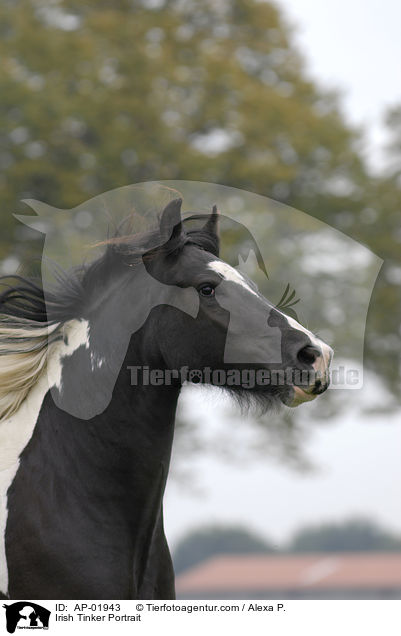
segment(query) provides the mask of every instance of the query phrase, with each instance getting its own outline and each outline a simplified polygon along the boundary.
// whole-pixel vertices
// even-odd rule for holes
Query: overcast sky
[[[276,4],[283,7],[289,20],[296,28],[296,40],[307,61],[307,67],[321,86],[335,87],[341,90],[345,112],[350,121],[366,129],[369,142],[369,157],[373,165],[380,166],[382,161],[380,147],[387,140],[383,123],[383,115],[388,108],[401,103],[401,47],[400,42],[401,4],[396,0],[282,0]]]
[[[198,494],[170,480],[166,495],[165,512],[167,536],[172,544],[190,528],[214,522],[243,524],[282,544],[299,525],[335,520],[339,521],[353,515],[366,515],[401,534],[401,460],[401,416],[361,418],[352,413],[345,418],[319,429],[315,426],[306,447],[307,453],[318,469],[316,473],[302,475],[267,458],[237,467],[207,455],[191,459],[192,470],[197,477]],[[291,22],[298,25],[297,41],[306,59],[310,73],[324,86],[340,88],[343,93],[343,108],[350,121],[367,129],[369,158],[373,167],[382,167],[381,144],[386,140],[382,120],[386,108],[401,102],[401,3],[391,0],[284,0],[280,3]],[[198,413],[205,411],[205,434],[213,438],[220,417],[218,406],[198,393],[192,396],[193,407]],[[362,401],[376,386],[365,382],[365,387],[359,396]],[[300,407],[305,409],[315,408],[315,404]],[[238,440],[233,432],[233,445]],[[235,427],[242,424],[236,420]]]

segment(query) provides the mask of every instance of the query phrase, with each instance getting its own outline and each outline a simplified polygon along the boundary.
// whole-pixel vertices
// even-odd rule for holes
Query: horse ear
[[[169,202],[163,210],[160,221],[160,234],[166,241],[178,238],[182,231],[181,210],[182,200],[180,197]]]
[[[218,238],[219,236],[219,212],[217,206],[213,204],[212,212],[202,229],[206,232],[215,236]]]

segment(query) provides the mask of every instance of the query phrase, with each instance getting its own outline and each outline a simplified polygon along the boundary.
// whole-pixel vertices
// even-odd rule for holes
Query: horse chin
[[[281,400],[285,405],[289,407],[294,408],[306,402],[314,400],[318,395],[304,391],[301,387],[296,386],[292,386],[286,394],[282,396]]]

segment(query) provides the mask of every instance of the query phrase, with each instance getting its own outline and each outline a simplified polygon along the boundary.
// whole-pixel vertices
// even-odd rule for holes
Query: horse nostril
[[[312,393],[315,394],[319,394],[323,392],[324,390],[323,386],[322,388],[322,383],[320,379],[316,380]]]
[[[309,345],[302,348],[298,353],[298,360],[302,363],[312,365],[321,354],[320,350],[315,347]]]

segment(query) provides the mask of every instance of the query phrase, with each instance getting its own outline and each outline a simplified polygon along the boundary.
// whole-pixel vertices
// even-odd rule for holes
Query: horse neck
[[[131,375],[128,364],[124,364],[118,377],[109,406],[98,418],[98,426],[99,436],[112,442],[125,456],[128,452],[134,462],[132,469],[142,480],[146,474],[151,477],[154,470],[160,470],[161,464],[167,474],[173,438],[175,415],[179,391],[179,387],[143,385],[137,386],[131,384]],[[142,366],[139,360],[138,366]]]
[[[170,561],[163,532],[162,502],[169,465],[179,387],[132,386],[126,363],[131,362],[132,346],[119,373],[110,402],[103,412],[88,420],[80,419],[57,406],[50,391],[46,393],[30,440],[21,454],[19,467],[9,492],[8,502],[13,513],[8,519],[9,535],[16,538],[20,529],[29,528],[29,544],[42,553],[46,535],[51,546],[64,546],[59,556],[61,572],[69,567],[62,562],[71,554],[83,561],[82,569],[93,591],[91,597],[100,598],[150,598],[154,591],[157,575],[168,581],[158,597],[169,598],[172,590]],[[67,594],[72,594],[71,598],[84,598],[87,590],[76,585],[75,577],[70,589],[66,583]],[[103,561],[115,564],[108,581],[101,582],[105,571]],[[144,363],[139,351],[135,352],[137,365]],[[14,575],[10,589],[20,589]],[[100,545],[103,556],[99,557]],[[18,540],[15,549],[18,553]]]
[[[180,387],[172,386],[132,385],[129,367],[134,359],[137,366],[145,365],[143,350],[143,333],[132,339],[112,392],[111,400],[103,412],[88,420],[81,420],[58,408],[48,395],[47,409],[57,409],[57,414],[50,413],[48,419],[43,413],[42,426],[48,429],[50,449],[57,447],[61,454],[59,465],[64,477],[73,481],[77,472],[81,475],[80,486],[89,498],[99,496],[129,508],[129,501],[135,501],[133,515],[137,515],[150,500],[161,503],[169,466],[173,438],[175,414]],[[96,386],[96,371],[86,388],[87,392]],[[57,430],[52,432],[51,418],[60,420]],[[60,449],[55,438],[62,431],[63,440]],[[73,456],[69,453],[63,453],[63,449],[74,449]],[[160,361],[154,360],[152,366],[160,366]],[[45,426],[47,418],[50,426]],[[147,359],[145,364],[152,365]]]

